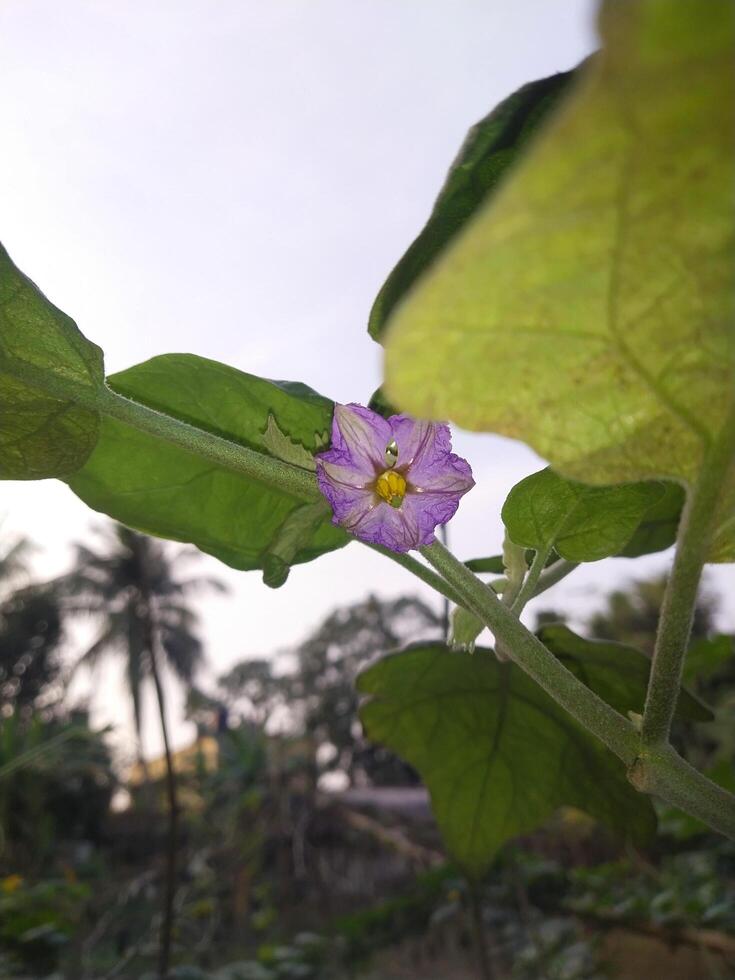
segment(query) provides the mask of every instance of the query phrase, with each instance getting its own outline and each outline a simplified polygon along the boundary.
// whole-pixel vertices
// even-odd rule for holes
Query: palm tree
[[[33,581],[30,562],[35,546],[25,537],[16,537],[11,539],[0,539],[0,727],[11,714],[18,712],[25,724],[39,708],[48,717],[61,706],[61,664],[60,651],[63,640],[62,610],[54,586]]]
[[[141,762],[142,704],[141,695],[143,684],[150,679],[157,686],[164,663],[178,680],[188,686],[203,663],[203,647],[197,634],[198,618],[186,601],[187,597],[207,587],[224,592],[224,586],[216,579],[196,577],[178,578],[174,570],[199,553],[191,549],[183,549],[171,556],[158,541],[119,525],[109,525],[94,530],[103,547],[77,544],[74,568],[60,582],[66,610],[73,614],[91,616],[99,625],[98,636],[74,666],[94,668],[103,658],[116,654],[124,657],[128,690],[131,698],[139,758]],[[162,717],[162,732],[167,722]]]
[[[119,524],[96,531],[102,543],[99,548],[78,544],[75,568],[59,582],[68,612],[92,616],[99,623],[99,634],[77,664],[93,667],[102,658],[113,654],[124,655],[128,687],[132,702],[139,756],[143,763],[141,747],[141,689],[145,682],[152,680],[156,693],[166,761],[169,823],[166,883],[159,963],[159,975],[165,979],[168,971],[174,902],[178,812],[175,778],[170,747],[162,672],[165,664],[183,684],[190,685],[203,660],[203,646],[197,634],[198,617],[186,602],[188,596],[207,587],[224,591],[224,587],[218,580],[198,577],[178,578],[177,572],[196,551],[186,548],[173,555],[166,551],[162,543]]]
[[[9,590],[17,586],[18,580],[27,577],[29,573],[28,560],[34,547],[28,539],[23,537],[19,537],[9,542],[0,542],[0,594],[4,594]]]

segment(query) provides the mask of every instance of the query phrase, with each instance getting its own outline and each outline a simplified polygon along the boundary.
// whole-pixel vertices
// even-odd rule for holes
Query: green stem
[[[523,625],[512,611],[501,602],[493,591],[481,581],[461,562],[436,540],[432,545],[422,548],[421,553],[463,598],[463,604],[480,618],[494,633],[512,659],[563,707],[587,729],[599,738],[620,758],[629,765],[636,759],[638,748],[638,736],[632,724],[581,682]]]
[[[407,553],[398,553],[378,544],[368,544],[367,546],[378,553],[390,559],[414,575],[456,605],[464,606],[466,604],[457,591],[440,576]]]
[[[510,606],[511,611],[519,616],[526,604],[533,596],[547,561],[551,548],[549,547],[536,552],[531,565],[520,590]]]
[[[577,568],[579,563],[562,559],[545,569],[541,575],[537,587],[534,592],[532,598],[539,596],[562,580]]]
[[[451,632],[450,603],[449,598],[445,596],[442,605],[442,633],[445,643],[449,645]],[[440,539],[443,545],[448,548],[449,546],[448,529],[446,524],[442,524],[439,528]]]
[[[641,791],[655,795],[701,820],[711,828],[735,840],[735,797],[691,766],[668,744],[643,748],[639,757],[629,770],[628,777],[633,785]]]
[[[202,458],[266,484],[300,499],[311,501],[321,497],[314,474],[306,470],[201,429],[123,396],[106,387],[97,396],[95,407],[103,414],[164,440]]]
[[[641,741],[646,747],[667,743],[676,706],[702,571],[710,549],[722,486],[735,456],[735,403],[719,436],[708,448],[698,479],[689,496],[681,519],[672,571],[666,587],[658,628],[641,730]]]
[[[27,384],[61,399],[70,401],[103,415],[117,420],[179,447],[201,458],[307,501],[320,500],[321,496],[314,473],[251,449],[241,444],[190,424],[121,395],[105,384],[100,386],[85,385],[58,374],[42,370],[27,362],[12,362],[13,373]]]
[[[735,839],[735,797],[695,770],[668,745],[641,748],[639,736],[633,726],[569,672],[497,597],[495,593],[436,541],[421,550],[425,557],[461,593],[467,608],[476,614],[495,634],[515,663],[537,682],[549,695],[626,764],[630,781],[641,791],[654,794],[696,816],[714,830]]]

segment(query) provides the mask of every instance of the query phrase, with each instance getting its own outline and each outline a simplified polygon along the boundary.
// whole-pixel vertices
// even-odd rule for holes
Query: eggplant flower
[[[333,510],[333,521],[364,541],[381,545],[400,553],[433,543],[435,527],[448,522],[457,510],[461,496],[475,485],[468,462],[451,452],[451,432],[446,424],[417,420],[401,414],[386,418],[358,404],[338,405],[334,409],[331,449],[316,456],[318,484]]]

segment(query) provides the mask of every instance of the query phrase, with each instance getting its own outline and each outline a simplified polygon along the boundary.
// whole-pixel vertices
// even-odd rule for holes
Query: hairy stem
[[[635,763],[629,770],[628,776],[632,784],[641,791],[658,796],[671,804],[700,819],[709,826],[730,838],[735,840],[735,797],[692,767],[668,744],[644,747]]]
[[[550,547],[536,552],[529,570],[526,576],[521,588],[510,606],[512,612],[519,616],[526,604],[534,595],[551,549]]]
[[[449,597],[444,596],[442,606],[442,633],[445,643],[449,644],[451,630],[450,607]],[[439,529],[441,542],[445,547],[449,548],[449,542],[447,524],[442,524]]]
[[[421,549],[424,555],[463,597],[465,606],[477,615],[495,634],[516,664],[528,674],[559,704],[564,708],[588,731],[597,737],[628,766],[629,779],[639,790],[656,795],[696,816],[713,829],[735,840],[735,798],[695,770],[668,745],[641,748],[639,736],[632,724],[602,700],[566,669],[496,596],[497,595],[439,543]]]
[[[69,400],[103,416],[116,419],[139,430],[150,434],[211,462],[285,492],[305,501],[322,499],[313,473],[178,419],[121,395],[105,384],[98,386],[84,385],[58,374],[52,374],[26,362],[13,362],[15,375],[29,385],[61,399]]]
[[[464,601],[457,591],[440,576],[409,554],[396,552],[381,545],[369,544],[368,547],[380,554],[390,559],[414,575],[441,595],[448,599],[456,605],[465,605]]]
[[[549,567],[543,570],[536,587],[531,598],[537,597],[561,581],[578,567],[579,563],[561,559]]]
[[[529,599],[539,596],[565,578],[578,567],[579,563],[568,561],[563,559],[557,561],[552,565],[544,569],[533,592]],[[505,576],[491,580],[488,584],[497,594],[503,594],[508,586],[508,580]]]
[[[102,413],[125,423],[141,431],[149,433],[202,458],[288,493],[300,499],[311,501],[321,499],[315,476],[310,472],[194,426],[127,398],[106,387],[98,396],[96,406]]]
[[[463,604],[491,629],[510,657],[548,693],[587,729],[598,737],[620,758],[631,765],[637,755],[638,737],[633,725],[581,682],[522,624],[514,613],[498,599],[497,595],[436,540],[432,545],[422,548],[421,553],[447,580],[462,597]]]
[[[714,520],[723,482],[735,456],[735,404],[717,440],[712,443],[706,455],[699,477],[688,498],[680,523],[673,567],[665,592],[657,633],[641,731],[641,739],[644,747],[667,743],[676,706],[702,571],[710,549],[714,528]]]

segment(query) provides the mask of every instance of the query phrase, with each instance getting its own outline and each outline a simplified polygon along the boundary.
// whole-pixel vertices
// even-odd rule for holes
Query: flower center
[[[378,478],[375,485],[375,490],[380,497],[395,508],[399,508],[401,505],[406,492],[406,481],[402,474],[393,470],[385,470]]]

